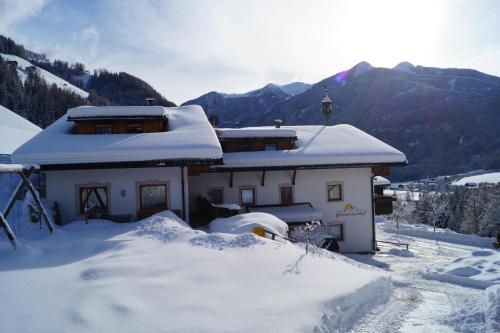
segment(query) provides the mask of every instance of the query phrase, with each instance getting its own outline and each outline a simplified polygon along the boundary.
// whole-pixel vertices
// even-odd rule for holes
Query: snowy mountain
[[[13,151],[37,134],[42,130],[39,127],[4,107],[0,105],[0,155],[11,155]]]
[[[0,57],[5,61],[17,63],[17,70],[19,78],[24,82],[28,75],[28,70],[35,70],[40,77],[44,79],[48,85],[56,84],[55,85],[64,90],[68,90],[78,95],[83,98],[88,98],[89,93],[77,87],[53,74],[43,69],[33,65],[32,63],[26,60],[15,55],[10,54],[6,54],[0,53]]]
[[[311,84],[309,84],[301,82],[294,82],[289,84],[281,85],[279,86],[281,90],[291,96],[294,96],[302,93],[311,87]]]
[[[216,114],[221,127],[263,125],[272,125],[274,120],[280,118],[287,124],[324,124],[320,103],[324,95],[324,85],[328,87],[329,94],[333,101],[334,109],[330,124],[347,123],[360,128],[406,153],[409,161],[409,167],[395,169],[393,175],[397,179],[421,178],[428,176],[457,173],[484,168],[500,168],[500,138],[497,134],[500,130],[500,78],[469,69],[440,68],[416,66],[404,61],[391,69],[374,67],[365,61],[348,70],[338,73],[312,85],[303,92],[292,96],[261,88],[258,96],[238,96],[228,99],[223,94],[212,92],[184,104],[200,104],[208,114]]]

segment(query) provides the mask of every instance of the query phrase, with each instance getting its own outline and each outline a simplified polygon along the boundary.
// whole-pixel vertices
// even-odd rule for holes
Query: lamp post
[[[322,109],[324,117],[325,117],[326,125],[328,125],[329,119],[331,115],[332,109],[332,100],[329,98],[328,93],[328,89],[326,85],[324,87],[325,96],[322,100]]]

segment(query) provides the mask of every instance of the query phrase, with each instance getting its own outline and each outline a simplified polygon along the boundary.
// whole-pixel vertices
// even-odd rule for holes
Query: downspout
[[[372,226],[372,234],[373,250],[375,254],[377,250],[376,240],[375,223],[374,198],[374,194],[373,192],[374,186],[373,188],[374,178],[374,174],[372,173],[370,184],[371,206]]]
[[[185,166],[182,166],[180,167],[181,171],[181,182],[182,200],[182,220],[185,221],[186,219],[186,212],[185,199],[185,195],[184,176],[184,170]]]

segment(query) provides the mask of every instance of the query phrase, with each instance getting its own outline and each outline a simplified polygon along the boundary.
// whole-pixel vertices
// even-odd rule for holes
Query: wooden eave
[[[49,164],[40,165],[42,171],[53,170],[74,170],[97,169],[113,169],[136,168],[166,167],[198,166],[223,165],[222,158],[217,159],[203,158],[196,159],[178,159],[160,160],[138,161],[110,162],[82,163]]]

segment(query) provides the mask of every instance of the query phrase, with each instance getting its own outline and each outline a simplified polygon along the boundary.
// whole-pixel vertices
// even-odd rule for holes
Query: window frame
[[[278,150],[278,144],[276,143],[266,143],[264,146],[264,151],[274,151]],[[267,148],[271,146],[275,147],[273,148],[275,149],[269,149]]]
[[[131,122],[125,124],[125,133],[128,134],[135,134],[144,133],[144,126],[143,122]],[[140,128],[140,131],[129,131],[129,128],[136,126]]]
[[[213,204],[223,204],[224,202],[224,188],[222,187],[210,187],[208,190],[208,194],[209,198]],[[219,191],[221,192],[220,197],[220,202],[215,202],[212,197],[211,194],[213,191]]]
[[[248,152],[253,151],[251,143],[237,143],[236,150],[238,152]]]
[[[281,205],[287,205],[294,204],[295,200],[294,190],[294,186],[290,184],[281,184],[283,185],[279,185],[279,201]],[[290,188],[291,190],[291,202],[287,203],[286,204],[283,200],[283,191],[282,193],[283,188]]]
[[[109,185],[105,184],[86,184],[82,185],[78,185],[78,214],[85,214],[86,205],[84,203],[84,199],[82,196],[84,190],[93,189],[103,189],[105,190],[106,200],[106,207],[104,207],[104,209],[103,213],[110,213],[110,190]],[[100,198],[99,194],[97,198]]]
[[[113,133],[113,128],[112,124],[95,124],[95,126],[94,133],[98,135],[108,135]],[[109,134],[107,131],[106,133],[102,132],[99,133],[98,130],[98,128],[105,128],[103,127],[109,128]]]
[[[329,237],[332,238],[336,239],[339,243],[340,242],[345,240],[345,236],[344,223],[338,222],[334,222],[336,223],[329,223],[327,226],[328,230],[327,231]],[[333,238],[330,232],[330,228],[332,228],[333,227],[340,227],[340,238]]]
[[[326,185],[326,196],[327,202],[339,202],[344,200],[344,184],[341,182],[328,182]],[[330,187],[332,186],[339,186],[340,188],[340,192],[339,190],[340,197],[337,199],[331,199],[330,196]]]
[[[165,199],[165,204],[166,206],[164,210],[168,210],[170,206],[169,203],[169,184],[165,182],[161,182],[157,183],[146,183],[138,184],[139,210],[139,211],[144,212],[149,212],[156,211],[156,209],[145,209],[143,206],[142,189],[145,187],[163,186],[164,187]]]
[[[254,186],[241,186],[239,189],[239,197],[240,205],[243,206],[252,206],[256,205],[257,200],[256,199],[256,187]],[[253,194],[253,201],[251,204],[247,203],[243,203],[242,198],[243,200],[243,196],[242,195],[244,190],[251,190]]]

